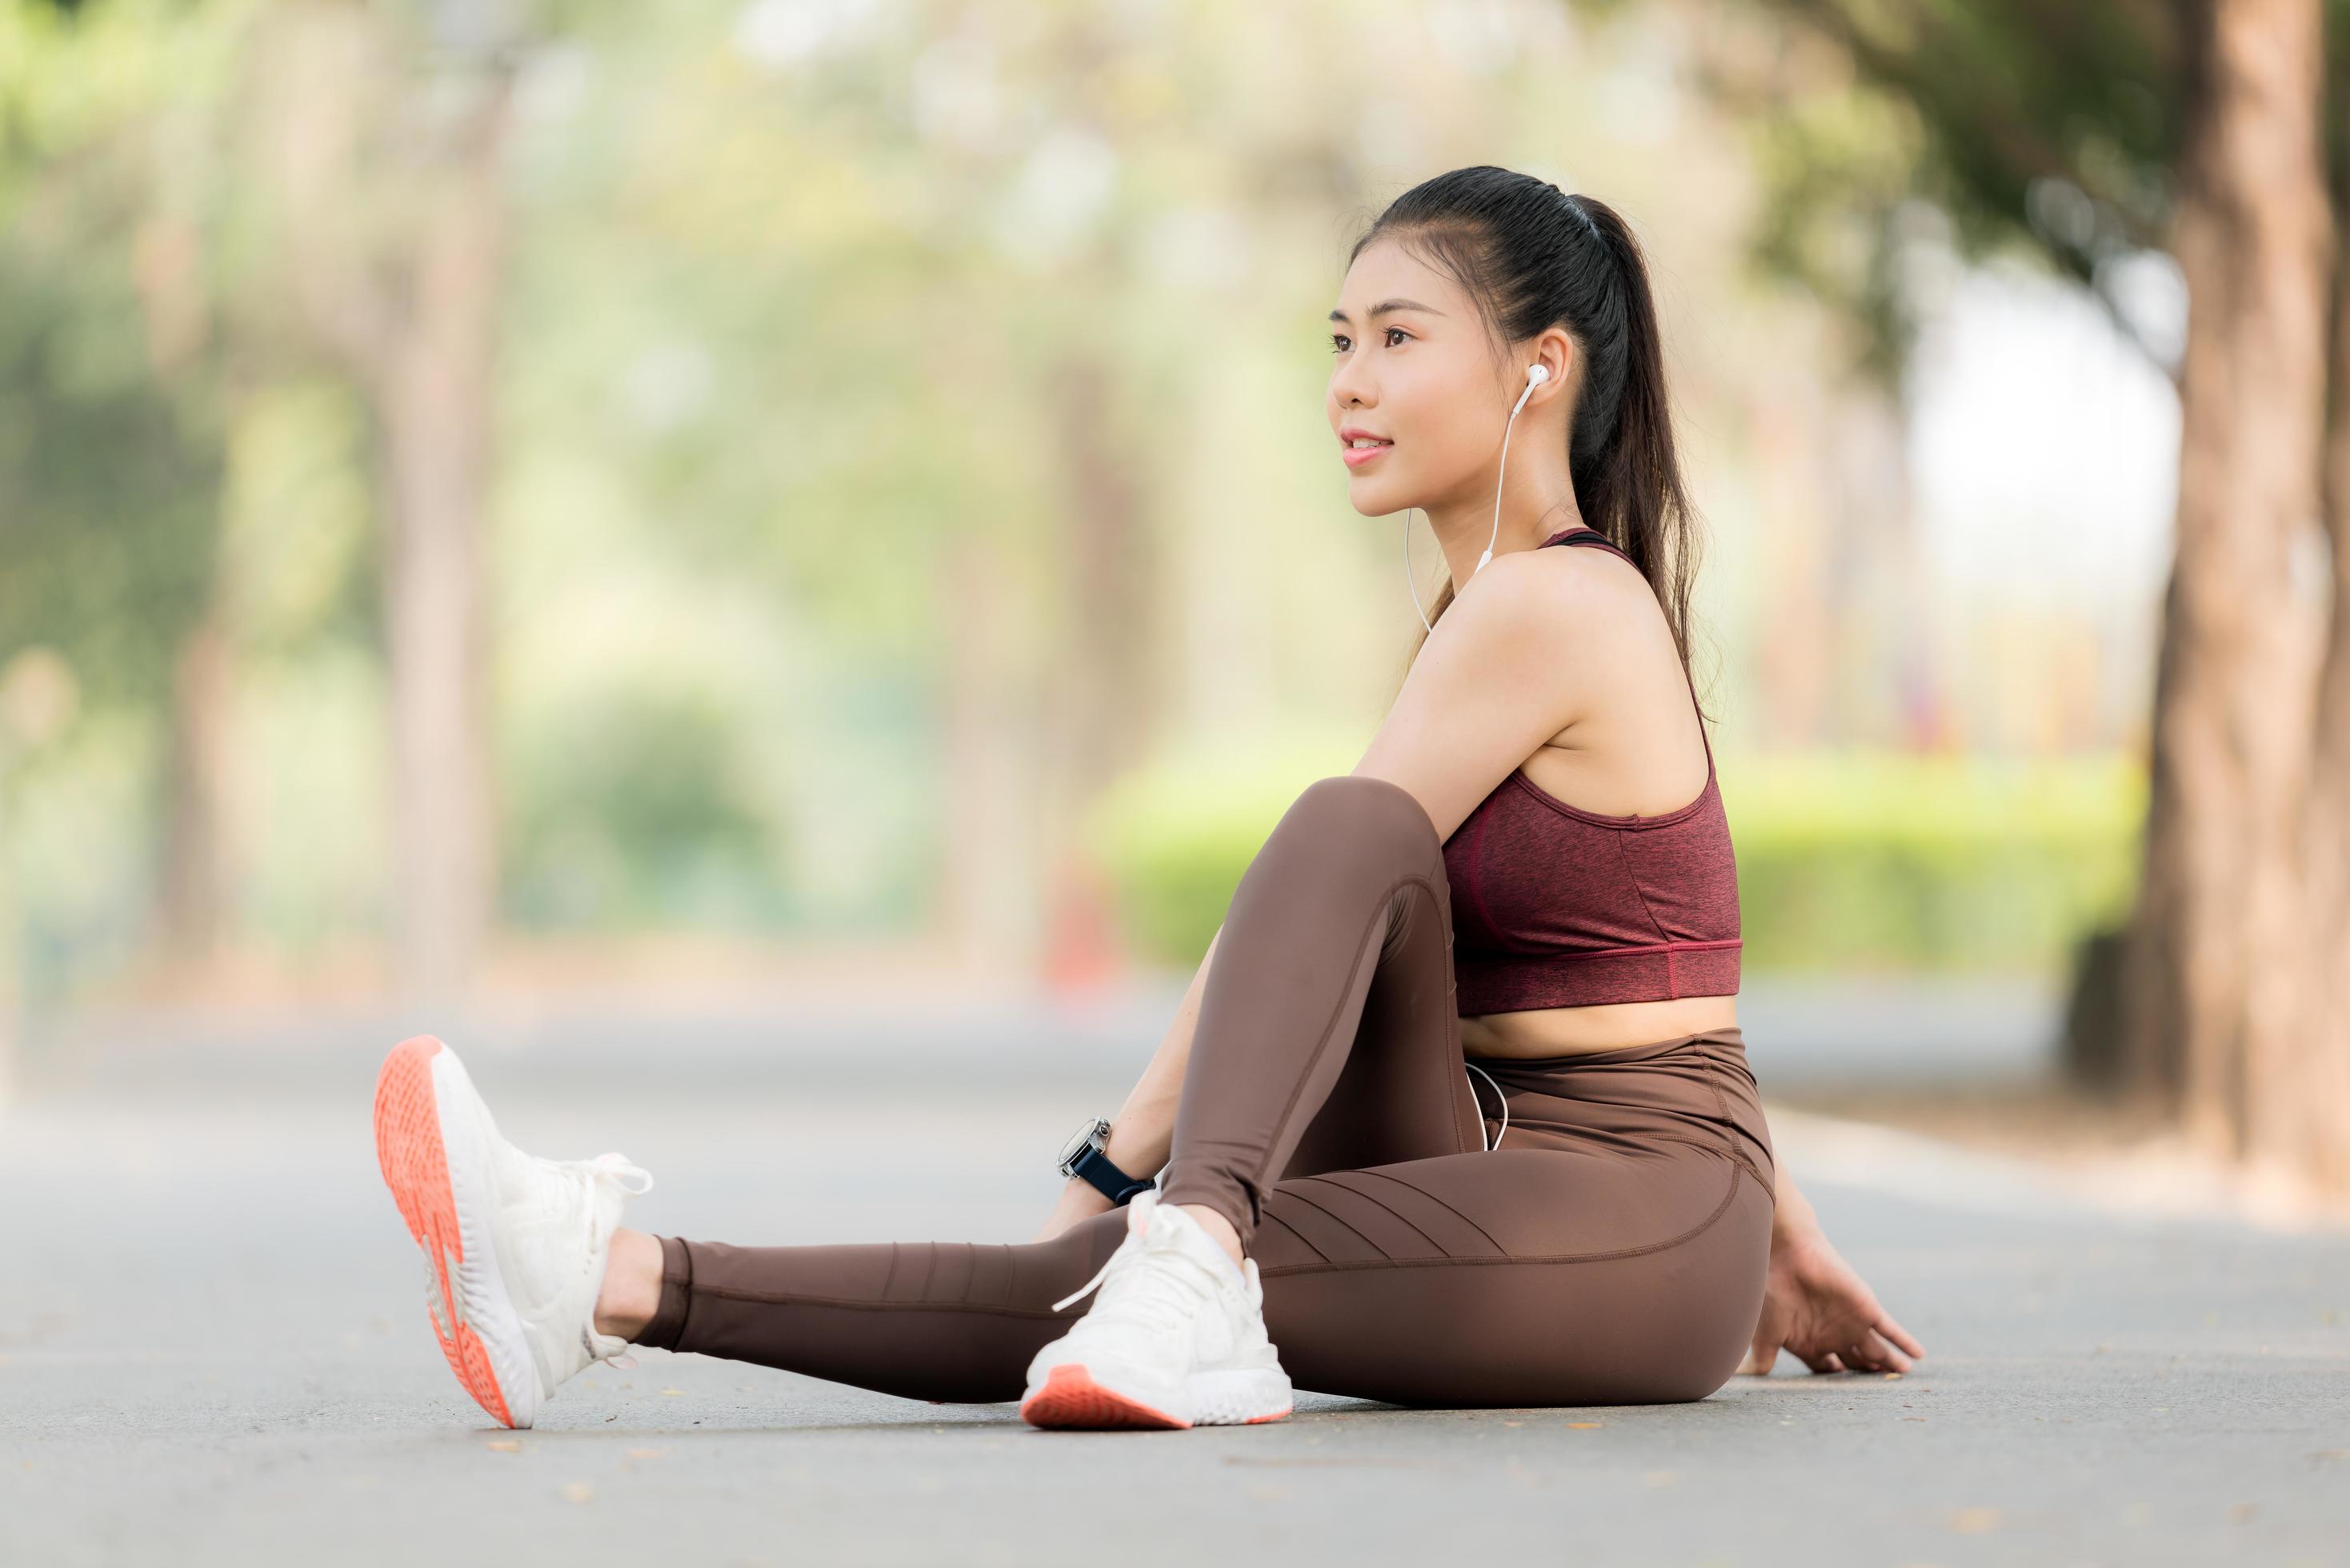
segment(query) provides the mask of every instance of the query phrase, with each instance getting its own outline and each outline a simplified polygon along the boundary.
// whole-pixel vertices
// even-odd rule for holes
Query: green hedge
[[[1746,972],[1915,971],[2061,974],[2079,935],[2126,912],[2133,895],[2146,788],[2143,764],[2125,755],[2008,763],[1969,757],[1852,751],[1722,758],[1720,777],[1738,862]],[[1200,756],[1163,763],[1128,776],[1099,802],[1087,825],[1087,841],[1114,885],[1124,930],[1139,958],[1189,968],[1223,919],[1239,878],[1284,811],[1314,778],[1352,771],[1360,745],[1320,745],[1269,756]]]

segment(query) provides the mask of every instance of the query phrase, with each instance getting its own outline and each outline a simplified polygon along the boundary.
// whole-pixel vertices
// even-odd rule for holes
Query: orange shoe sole
[[[476,1402],[504,1428],[517,1427],[499,1386],[486,1347],[461,1312],[453,1272],[466,1261],[433,1087],[432,1059],[446,1047],[435,1036],[421,1034],[402,1041],[390,1052],[380,1072],[374,1107],[374,1129],[380,1169],[409,1231],[430,1261],[437,1283],[439,1310],[430,1314],[435,1336],[452,1372]]]
[[[1041,1428],[1106,1429],[1134,1428],[1188,1429],[1196,1423],[1175,1417],[1098,1384],[1083,1364],[1070,1363],[1050,1368],[1045,1385],[1023,1399],[1019,1412],[1025,1421]],[[1240,1424],[1263,1424],[1286,1418],[1295,1407],[1286,1403],[1281,1409],[1248,1418]]]
[[[1044,1385],[1023,1399],[1019,1413],[1027,1423],[1042,1428],[1189,1428],[1192,1422],[1170,1415],[1099,1385],[1083,1365],[1072,1363],[1051,1367]]]

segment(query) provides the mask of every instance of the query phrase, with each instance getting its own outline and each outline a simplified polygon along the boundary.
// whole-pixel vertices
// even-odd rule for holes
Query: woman
[[[1774,1158],[1735,1012],[1740,949],[1734,859],[1686,657],[1690,521],[1669,431],[1660,345],[1641,252],[1613,210],[1525,175],[1482,166],[1438,176],[1399,197],[1356,244],[1336,310],[1326,406],[1358,513],[1425,511],[1452,576],[1390,711],[1355,773],[1309,785],[1252,861],[1167,1037],[1115,1119],[1086,1128],[1063,1155],[1068,1187],[1033,1241],[745,1247],[621,1229],[622,1199],[652,1179],[616,1153],[564,1163],[527,1156],[504,1140],[452,1051],[428,1035],[403,1042],[385,1063],[376,1103],[380,1161],[429,1266],[432,1316],[452,1368],[496,1419],[525,1427],[564,1378],[633,1343],[733,1357],[935,1402],[1013,1399],[1037,1426],[1183,1426],[1279,1419],[1304,1386],[1411,1405],[1519,1407],[1698,1400],[1787,1345],[1815,1370],[1902,1368],[1923,1353],[1829,1247]]]

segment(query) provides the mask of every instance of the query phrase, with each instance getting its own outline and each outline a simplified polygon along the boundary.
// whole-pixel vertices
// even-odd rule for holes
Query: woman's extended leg
[[[1449,893],[1435,827],[1413,795],[1386,780],[1345,775],[1315,781],[1288,809],[1242,877],[1203,993],[1167,1173],[1166,1201],[1208,1203],[1251,1236],[1273,1171],[1318,1169],[1482,1148],[1480,1116],[1461,1061],[1451,981]],[[1082,1306],[1057,1313],[1050,1305],[1093,1274],[1126,1236],[1126,1214],[1112,1210],[1041,1243],[897,1242],[749,1248],[664,1236],[660,1306],[636,1343],[743,1359],[901,1395],[954,1401],[1016,1398],[1028,1358],[1067,1328]]]
[[[1727,1090],[1743,1087],[1706,1055],[1675,1054],[1657,1084],[1659,1106],[1698,1130],[1639,1140],[1611,1132],[1588,1146],[1484,1151],[1481,1116],[1462,1066],[1451,978],[1450,905],[1440,837],[1418,800],[1390,782],[1348,775],[1317,781],[1292,805],[1242,878],[1203,995],[1164,1187],[1165,1201],[1211,1207],[1249,1241],[1264,1282],[1264,1318],[1285,1364],[1306,1387],[1436,1404],[1534,1404],[1702,1397],[1734,1368],[1760,1301],[1771,1205],[1769,1185],[1730,1134]],[[1019,1397],[1028,1360],[1077,1315],[1051,1306],[1087,1279],[1125,1239],[1127,1215],[1113,1210],[1037,1244],[925,1242],[748,1248],[663,1236],[660,1305],[637,1343],[741,1359],[909,1397],[984,1402]],[[1638,1050],[1686,1054],[1688,1041]]]

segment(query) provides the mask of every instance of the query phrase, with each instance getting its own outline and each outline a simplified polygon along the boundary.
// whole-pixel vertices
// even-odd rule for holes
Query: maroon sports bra
[[[1457,1014],[1463,1015],[1737,993],[1742,945],[1734,856],[1701,716],[1709,774],[1700,794],[1683,807],[1655,816],[1603,815],[1559,802],[1516,768],[1458,826],[1443,846],[1453,919]],[[1596,529],[1578,525],[1542,542],[1602,547],[1632,560]]]

